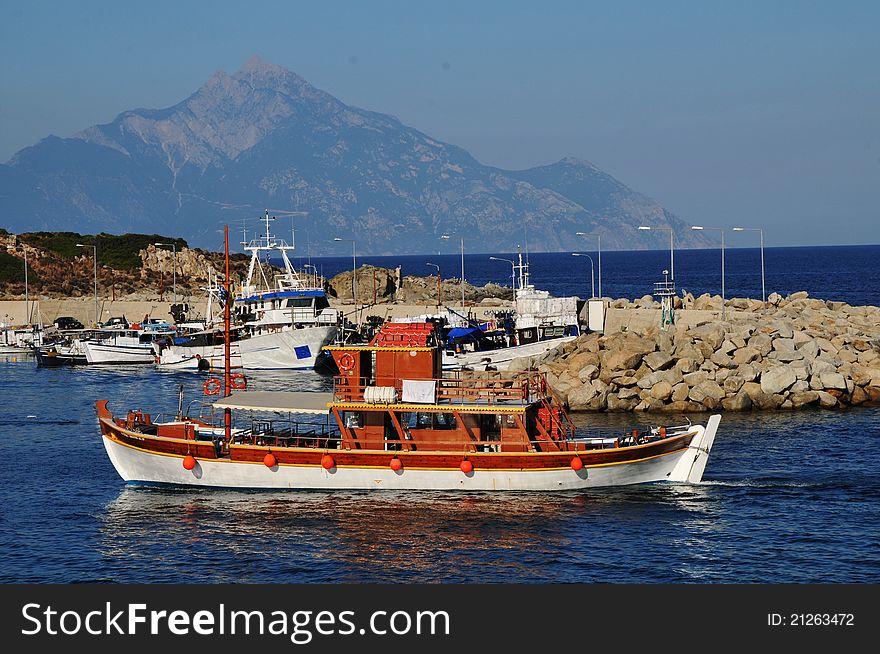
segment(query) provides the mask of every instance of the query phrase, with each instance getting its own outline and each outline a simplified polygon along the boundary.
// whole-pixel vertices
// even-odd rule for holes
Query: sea
[[[93,404],[109,398],[111,409],[175,412],[181,384],[186,404],[201,402],[203,377],[194,372],[161,372],[149,367],[38,369],[32,357],[0,357],[0,583],[366,583],[878,583],[880,572],[880,407],[765,413],[724,414],[703,482],[697,485],[662,484],[561,493],[229,491],[128,486],[117,476],[102,447]],[[880,304],[879,245],[835,248],[769,248],[764,251],[767,293],[808,290],[812,296],[858,304]],[[669,252],[602,252],[604,296],[641,298],[669,265]],[[585,294],[591,275],[585,260],[566,253],[528,255],[534,285],[556,295]],[[720,292],[720,251],[675,251],[676,281],[695,295]],[[572,416],[580,432],[602,436],[661,421],[674,424],[704,420],[707,415],[660,416],[579,413]],[[759,250],[725,251],[726,296],[761,297],[761,274]],[[325,390],[330,380],[312,372],[251,373],[250,387],[257,390]],[[447,254],[396,258],[365,257],[361,262],[402,266],[404,274],[430,274],[426,262],[439,264],[444,278],[460,276],[460,257]],[[465,278],[474,284],[509,280],[509,264],[488,259],[513,255],[466,255]],[[350,258],[313,260],[329,276],[351,264]]]

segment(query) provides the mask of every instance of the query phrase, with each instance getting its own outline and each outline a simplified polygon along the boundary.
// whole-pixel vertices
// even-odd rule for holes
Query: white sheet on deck
[[[422,381],[414,380],[402,380],[402,402],[407,403],[424,403],[435,404],[435,380]]]

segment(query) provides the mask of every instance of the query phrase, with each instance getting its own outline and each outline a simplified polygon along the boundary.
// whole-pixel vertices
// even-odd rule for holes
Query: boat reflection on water
[[[698,543],[705,558],[707,536],[712,529],[712,487],[669,484],[572,493],[471,493],[355,491],[311,492],[257,492],[127,487],[107,506],[101,518],[98,546],[114,581],[138,579],[144,582],[258,583],[402,582],[406,583],[589,582],[615,581],[614,571],[627,549],[639,548],[639,565],[657,565],[668,555],[669,539],[677,539],[685,552]],[[702,573],[687,566],[673,575],[679,580],[697,577]],[[614,520],[618,533],[610,538],[605,524]],[[656,530],[658,518],[669,525],[668,532]],[[169,550],[178,554],[169,562]],[[166,565],[155,565],[158,556]]]

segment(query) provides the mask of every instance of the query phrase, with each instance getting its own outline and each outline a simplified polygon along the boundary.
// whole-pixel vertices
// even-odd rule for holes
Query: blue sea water
[[[849,302],[853,305],[880,305],[880,244],[825,247],[776,247],[764,249],[764,272],[766,293],[779,292],[782,296],[806,289],[812,297]],[[602,292],[605,297],[634,299],[652,293],[654,282],[663,280],[663,270],[669,270],[673,262],[677,288],[697,296],[703,293],[721,294],[721,249],[701,249],[697,250],[675,250],[671,258],[669,250],[630,251],[602,251],[601,256],[601,276]],[[576,295],[583,298],[592,295],[591,278],[595,278],[597,294],[599,281],[599,255],[595,250],[580,250],[592,258],[593,270],[587,257],[573,257],[571,253],[530,253],[528,257],[532,284],[556,296]],[[757,248],[728,248],[724,250],[725,297],[761,298],[761,251]],[[442,255],[374,256],[356,257],[357,266],[368,264],[392,268],[400,265],[404,275],[435,275],[437,270],[426,263],[439,264],[442,278],[461,278],[461,256],[447,247]],[[515,261],[516,254],[465,254],[465,279],[472,284],[481,285],[492,282],[511,286],[511,266],[507,262],[489,260],[490,255]],[[352,256],[313,258],[310,262],[328,278],[344,270],[351,270]],[[294,264],[298,266],[310,260],[297,257]]]
[[[106,458],[97,427],[93,402],[106,397],[114,410],[176,411],[178,384],[184,384],[187,401],[201,399],[202,376],[190,372],[168,373],[145,367],[38,369],[31,358],[0,357],[0,582],[121,582],[385,582],[832,583],[880,581],[880,407],[769,413],[724,414],[703,484],[657,485],[563,493],[343,492],[253,492],[125,487]],[[772,285],[768,258],[768,292],[807,289],[815,296],[877,304],[876,249],[856,247],[806,255],[800,248],[774,254]],[[664,265],[662,253],[603,253],[605,295],[634,295],[643,277],[648,290],[654,265]],[[250,386],[258,390],[323,390],[329,381],[309,372],[251,374]],[[536,285],[562,295],[577,287],[558,255],[531,255]],[[651,417],[629,414],[575,414],[578,429],[601,435],[651,421]],[[676,276],[700,280],[698,261],[711,261],[711,253],[676,256]],[[813,279],[811,270],[823,259],[834,272]],[[837,286],[822,287],[817,280],[838,279]],[[475,255],[469,280],[480,271]]]

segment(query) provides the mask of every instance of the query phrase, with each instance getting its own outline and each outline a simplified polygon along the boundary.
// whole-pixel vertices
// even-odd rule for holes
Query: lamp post
[[[155,243],[154,245],[157,247],[166,246],[170,245],[173,249],[173,287],[174,303],[178,302],[177,301],[176,284],[176,244],[172,243]]]
[[[95,312],[95,327],[97,327],[99,322],[99,313],[97,289],[97,266],[96,245],[76,244],[76,247],[93,247],[94,273],[94,290]]]
[[[353,272],[352,291],[355,310],[356,322],[360,324],[357,297],[356,266],[356,243],[354,239],[344,239],[336,236],[333,240],[337,242],[351,242],[352,246]]]
[[[601,235],[594,233],[577,232],[576,235],[586,237],[596,237],[598,247],[597,251],[598,257],[598,290],[600,300],[603,296],[602,289],[602,278],[601,255]]]
[[[437,306],[439,311],[442,302],[441,295],[441,284],[440,269],[439,265],[433,263],[427,262],[425,266],[431,266],[436,268],[437,272]]]
[[[463,237],[460,237],[461,257],[461,300],[462,314],[465,314],[465,293],[464,253],[464,246]],[[441,240],[450,240],[452,236],[448,235],[442,235]]]
[[[674,265],[674,252],[673,237],[674,233],[672,227],[652,226],[639,226],[638,229],[644,231],[650,231],[654,230],[659,231],[669,231],[670,235],[670,276],[673,286],[675,282]]]
[[[25,294],[25,314],[26,322],[29,326],[31,322],[31,314],[29,302],[28,270],[27,257],[27,252],[25,244],[21,242],[21,246],[24,257],[24,272]]]
[[[512,298],[515,302],[516,296],[516,283],[515,281],[516,277],[515,273],[516,265],[514,261],[509,259],[491,256],[488,259],[498,261],[502,261],[510,263],[512,268]]]
[[[577,257],[585,257],[589,259],[591,264],[591,297],[594,298],[596,297],[595,292],[595,283],[594,264],[591,256],[587,254],[583,253],[572,253],[572,256]]]
[[[765,279],[764,256],[764,251],[763,232],[762,228],[734,227],[733,226],[732,231],[755,231],[759,232],[760,236],[761,271],[762,287],[762,302],[766,305]]]
[[[697,226],[692,226],[691,229],[700,231],[707,230],[719,231],[721,235],[721,267],[722,289],[722,319],[725,319],[725,304],[726,300],[725,289],[725,259],[724,236],[724,228]]]

